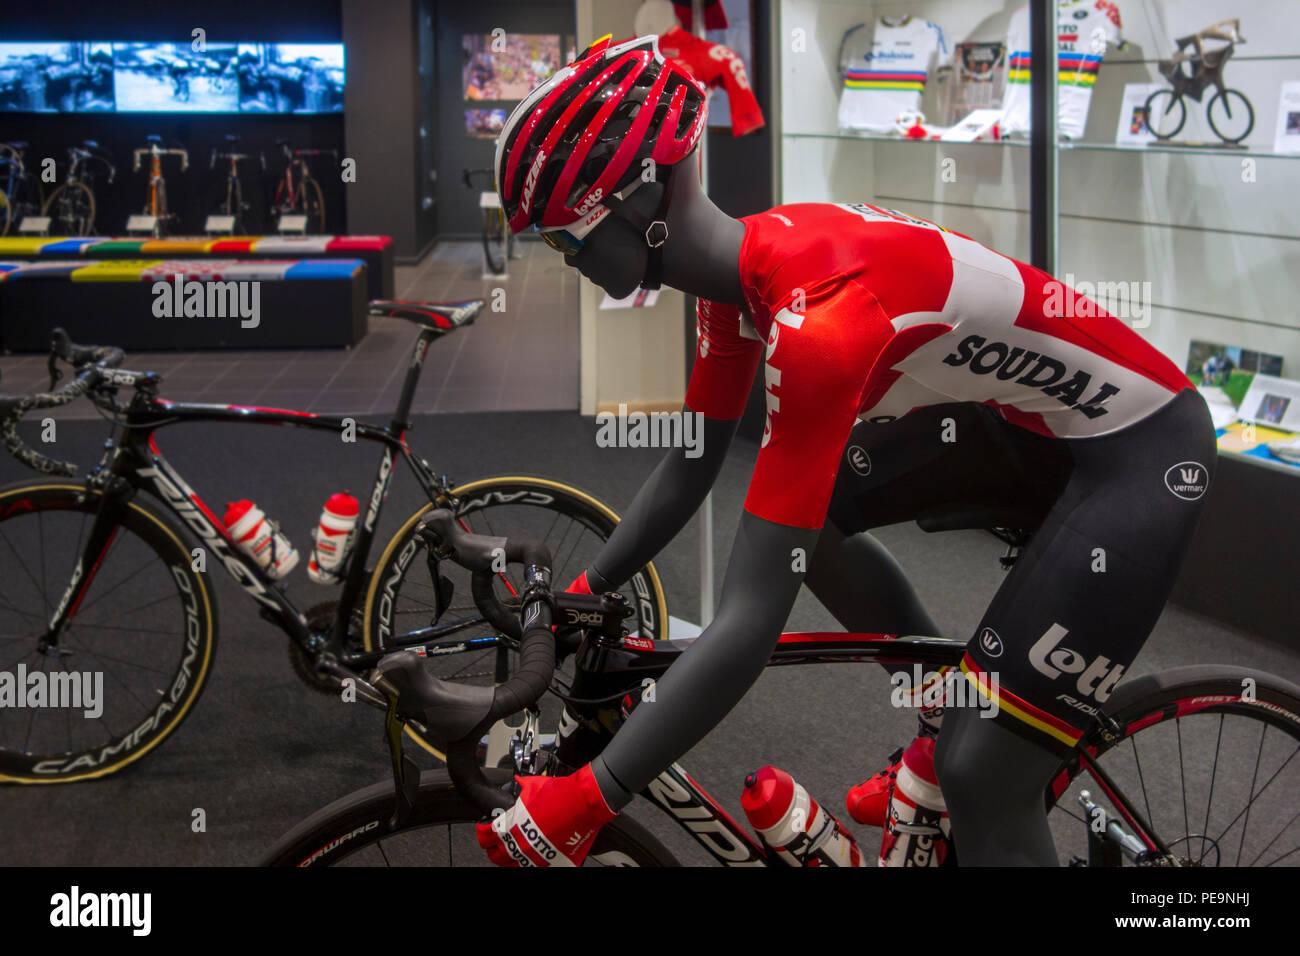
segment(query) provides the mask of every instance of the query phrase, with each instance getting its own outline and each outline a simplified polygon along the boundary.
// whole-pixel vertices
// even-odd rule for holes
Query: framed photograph
[[[1155,141],[1155,137],[1145,125],[1145,103],[1152,93],[1167,86],[1162,83],[1131,83],[1125,85],[1116,133],[1116,144],[1136,146],[1148,144]]]
[[[563,65],[561,36],[557,34],[518,34],[499,33],[484,35],[462,35],[463,66],[462,71],[463,99],[467,101],[515,101],[523,99],[529,92]]]
[[[1278,153],[1300,153],[1300,81],[1290,81],[1282,84],[1274,148]]]
[[[466,109],[464,113],[466,135],[473,138],[496,139],[502,131],[507,118],[507,113],[505,109]]]
[[[1005,84],[1005,45],[1001,42],[976,41],[959,43],[954,47],[955,81],[948,110],[948,124],[954,125],[975,110],[996,107],[1001,101]]]

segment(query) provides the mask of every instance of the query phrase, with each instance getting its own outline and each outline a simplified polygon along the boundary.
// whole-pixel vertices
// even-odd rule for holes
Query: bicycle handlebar
[[[491,786],[479,765],[476,752],[479,739],[496,721],[534,706],[549,686],[555,672],[554,598],[551,591],[551,552],[542,541],[476,535],[463,529],[450,510],[436,509],[421,523],[439,538],[438,557],[450,559],[472,573],[474,602],[489,621],[512,620],[515,633],[520,633],[519,664],[511,678],[493,688],[465,687],[436,679],[421,669],[424,660],[410,651],[400,651],[381,659],[371,679],[396,705],[402,684],[419,683],[420,695],[433,710],[438,724],[425,730],[456,738],[434,741],[445,746],[448,771],[456,788],[486,814],[514,803],[511,796]],[[525,564],[521,609],[517,619],[505,612],[493,594],[494,564],[501,561]],[[473,722],[466,733],[463,729],[468,720]]]
[[[125,357],[121,349],[109,346],[84,346],[73,343],[63,328],[56,328],[52,333],[51,359],[61,359],[77,368],[77,378],[56,391],[15,396],[0,394],[0,442],[9,453],[23,464],[42,473],[69,476],[77,474],[77,466],[71,462],[49,458],[28,447],[17,432],[17,422],[31,411],[68,404],[99,385],[106,369],[118,367]]]

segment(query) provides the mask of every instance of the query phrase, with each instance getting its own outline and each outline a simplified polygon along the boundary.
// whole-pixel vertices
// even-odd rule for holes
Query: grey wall
[[[389,234],[394,240],[396,258],[409,261],[422,251],[418,236],[417,139],[419,133],[416,6],[411,0],[342,0],[342,32],[348,59],[348,88],[345,103],[345,154],[357,162],[357,180],[346,188],[349,231],[355,234]]]

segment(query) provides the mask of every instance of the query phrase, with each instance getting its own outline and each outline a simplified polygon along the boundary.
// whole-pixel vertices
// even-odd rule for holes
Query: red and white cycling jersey
[[[856,421],[896,419],[916,408],[956,401],[991,405],[1011,423],[1043,435],[1065,439],[1092,437],[1119,430],[1153,413],[1191,383],[1175,365],[1127,325],[1045,273],[927,221],[866,204],[794,204],[746,218],[739,269],[752,327],[737,307],[700,302],[697,355],[686,398],[689,408],[714,418],[735,419],[741,416],[758,362],[763,359],[768,418],[745,508],[755,515],[784,525],[817,528],[823,523],[846,439]]]

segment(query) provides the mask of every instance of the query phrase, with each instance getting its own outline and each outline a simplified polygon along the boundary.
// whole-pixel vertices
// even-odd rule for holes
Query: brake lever
[[[63,372],[58,367],[56,354],[52,349],[47,362],[47,366],[50,378],[50,383],[48,391],[55,391],[58,382],[63,376]]]
[[[405,753],[402,744],[404,725],[397,715],[397,694],[388,693],[385,723],[385,736],[392,760],[396,797],[394,813],[390,822],[393,829],[402,826],[413,811],[419,788],[420,770],[413,760]]]

